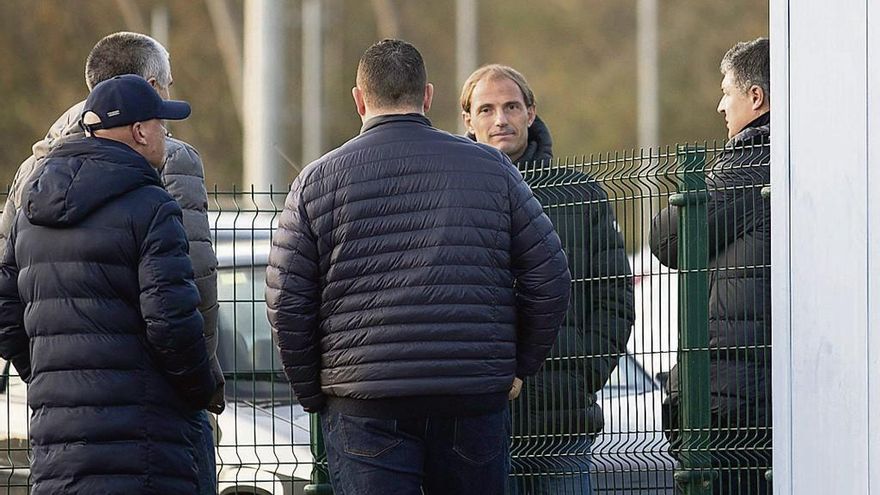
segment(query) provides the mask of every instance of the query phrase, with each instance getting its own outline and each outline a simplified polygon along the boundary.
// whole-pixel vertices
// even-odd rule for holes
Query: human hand
[[[512,401],[516,399],[520,394],[523,382],[520,378],[514,378],[511,388],[508,394],[508,399]]]

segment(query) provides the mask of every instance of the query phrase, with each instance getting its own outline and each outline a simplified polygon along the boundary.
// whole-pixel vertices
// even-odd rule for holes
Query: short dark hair
[[[722,74],[732,73],[738,88],[744,92],[754,85],[761,87],[765,94],[765,98],[769,99],[770,91],[770,61],[769,40],[765,38],[758,38],[752,41],[736,43],[724,56],[720,65],[720,70]]]
[[[367,49],[360,60],[357,72],[357,84],[369,104],[378,108],[408,107],[422,107],[427,81],[426,70],[422,56],[412,44],[398,39],[385,39],[376,43]]]
[[[109,35],[100,40],[91,51],[87,59],[85,69],[86,83],[90,90],[100,83],[119,75],[132,74],[138,75],[146,79],[155,78],[159,85],[166,88],[170,85],[171,81],[169,56],[167,50],[157,41],[146,35],[130,32],[118,32]]]

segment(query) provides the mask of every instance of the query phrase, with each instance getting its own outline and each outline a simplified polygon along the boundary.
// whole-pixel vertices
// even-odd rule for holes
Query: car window
[[[603,394],[613,395],[628,395],[645,393],[653,390],[656,386],[653,380],[647,373],[630,354],[626,354],[619,359],[618,365],[611,375],[606,385],[603,390]]]
[[[265,278],[265,266],[240,266],[220,269],[218,273],[219,329],[218,356],[225,371],[264,373],[276,372],[282,369],[278,352],[274,344],[271,329],[266,316],[266,308],[264,296]]]

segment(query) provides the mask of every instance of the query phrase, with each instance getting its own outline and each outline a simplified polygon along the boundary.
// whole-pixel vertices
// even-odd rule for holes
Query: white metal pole
[[[248,190],[252,184],[256,190],[267,190],[271,184],[277,191],[286,186],[287,176],[279,151],[281,147],[280,112],[283,107],[284,67],[283,50],[284,42],[282,18],[284,3],[279,0],[245,0],[243,109],[244,187]]]
[[[302,79],[303,83],[302,102],[302,160],[303,166],[320,157],[323,152],[323,107],[322,103],[323,93],[322,89],[323,73],[323,46],[322,33],[323,29],[321,0],[303,0],[302,7],[302,32],[303,40]]]
[[[658,91],[658,17],[657,0],[638,0],[637,30],[638,64],[638,136],[639,147],[655,147],[659,145],[659,114]]]
[[[478,54],[478,12],[476,0],[456,0],[456,69],[458,88],[462,85],[469,75],[477,68]],[[463,134],[465,130],[462,120],[458,119],[459,132]]]
[[[169,14],[167,5],[163,3],[162,4],[158,4],[152,9],[151,18],[151,37],[168,49],[169,35]]]
[[[637,36],[638,134],[638,145],[645,154],[641,163],[646,172],[652,170],[658,162],[653,157],[659,155],[659,124],[658,79],[658,15],[657,0],[638,0],[637,11]],[[643,244],[647,241],[647,230],[654,214],[659,210],[658,194],[647,194],[641,205],[641,231],[634,231],[632,235],[642,237],[635,242]]]

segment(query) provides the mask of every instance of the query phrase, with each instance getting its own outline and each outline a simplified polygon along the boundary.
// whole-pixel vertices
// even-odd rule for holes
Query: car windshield
[[[267,317],[264,295],[265,279],[265,266],[244,265],[218,269],[218,291],[219,311],[217,356],[227,380],[227,396],[235,395],[239,398],[250,398],[256,402],[288,400],[290,393]]]

